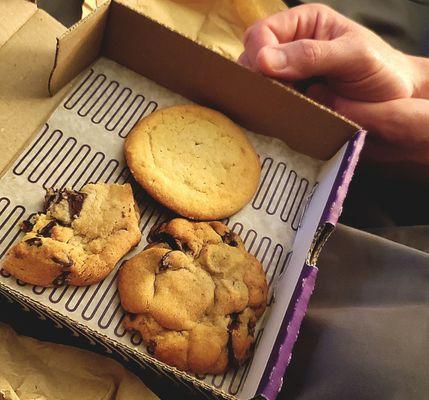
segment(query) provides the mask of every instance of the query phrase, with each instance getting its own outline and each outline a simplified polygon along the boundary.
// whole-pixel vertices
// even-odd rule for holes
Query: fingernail
[[[247,56],[245,52],[243,52],[239,57],[237,61],[240,65],[247,67],[251,66],[250,65]]]
[[[281,70],[285,68],[287,63],[287,59],[286,54],[282,51],[276,48],[267,48],[265,51],[265,60],[267,64],[271,69],[276,70]]]

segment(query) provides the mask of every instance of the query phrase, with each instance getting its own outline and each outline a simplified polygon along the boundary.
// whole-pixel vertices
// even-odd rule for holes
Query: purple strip
[[[302,271],[284,318],[278,335],[263,375],[256,393],[261,396],[269,400],[274,400],[281,388],[285,371],[290,362],[292,354],[292,350],[298,336],[300,326],[306,312],[309,300],[314,289],[317,272],[317,268],[305,264]],[[359,156],[364,144],[366,132],[360,129],[356,134],[348,143],[345,153],[342,160],[320,221],[319,226],[329,223],[335,226],[342,211],[342,208]]]
[[[344,201],[359,158],[360,153],[363,147],[366,135],[366,131],[360,129],[348,144],[339,169],[325,208],[323,212],[319,226],[323,225],[325,223],[329,223],[335,226],[341,214]]]
[[[281,388],[285,371],[291,359],[292,349],[297,339],[301,322],[305,315],[309,301],[314,289],[318,269],[309,265],[305,264],[302,271],[298,282],[302,283],[297,285],[291,299],[290,305],[295,305],[289,307],[284,318],[278,335],[271,354],[256,393],[260,396],[262,396],[269,400],[274,400]]]

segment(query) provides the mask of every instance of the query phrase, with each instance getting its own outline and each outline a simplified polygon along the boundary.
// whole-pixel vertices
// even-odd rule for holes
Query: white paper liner
[[[94,64],[57,109],[33,141],[22,153],[0,181],[0,258],[21,236],[18,227],[20,222],[32,213],[41,210],[45,187],[66,187],[78,188],[89,182],[126,182],[132,180],[123,158],[123,140],[138,120],[156,109],[191,102],[172,92],[108,59],[101,58]],[[272,288],[277,276],[284,271],[307,197],[314,185],[322,163],[292,151],[280,140],[248,132],[249,137],[261,159],[262,171],[260,185],[251,203],[226,221],[233,230],[241,235],[248,250],[262,262],[270,286],[268,305],[272,305]],[[82,324],[143,353],[145,348],[137,334],[126,333],[121,324],[124,314],[119,302],[116,285],[117,268],[106,279],[98,284],[82,288],[72,287],[50,288],[33,287],[20,282],[1,270],[0,282]],[[135,194],[142,211],[140,226],[144,236],[141,244],[127,258],[139,251],[147,244],[146,237],[153,224],[167,218],[171,213],[149,198],[141,188]],[[196,377],[225,392],[239,397],[249,368],[248,364],[237,370],[231,369],[225,375]],[[256,331],[257,344],[263,332],[263,326],[270,313],[269,306]]]

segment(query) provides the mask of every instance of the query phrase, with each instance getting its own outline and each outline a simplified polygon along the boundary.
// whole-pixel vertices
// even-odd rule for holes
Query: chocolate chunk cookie
[[[153,241],[143,251],[126,262],[120,270],[118,284],[122,306],[128,312],[123,322],[127,330],[140,332],[150,354],[162,361],[185,371],[218,374],[224,372],[229,364],[240,365],[249,357],[255,334],[255,325],[265,310],[267,297],[267,285],[264,272],[258,260],[246,251],[240,237],[219,222],[193,222],[183,219],[174,219],[154,229],[150,236]]]
[[[100,281],[108,275],[122,256],[139,243],[142,236],[138,226],[139,216],[130,184],[87,184],[79,191],[67,189],[58,190],[48,189],[46,193],[43,212],[22,223],[21,228],[25,233],[21,241],[11,248],[5,258],[3,268],[19,279],[32,284],[49,287],[70,284],[80,286],[89,285]]]
[[[159,110],[141,120],[125,140],[125,154],[128,165],[135,178],[151,196],[164,205],[184,217],[200,220],[220,219],[236,213],[250,201],[258,186],[260,174],[259,158],[244,132],[227,117],[216,111],[196,105],[182,105]]]

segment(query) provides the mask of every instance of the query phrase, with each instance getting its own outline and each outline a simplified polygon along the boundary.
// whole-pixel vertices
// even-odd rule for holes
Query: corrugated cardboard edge
[[[267,80],[271,81],[273,85],[277,85],[288,92],[317,107],[353,126],[358,130],[363,129],[358,124],[344,116],[304,95],[291,87],[284,84],[274,79],[266,77]],[[196,43],[200,46],[226,59],[230,62],[235,62],[227,57],[215,51],[209,46],[202,42],[198,40],[193,40],[170,27],[142,13],[134,7],[132,5],[128,4],[122,0],[111,0],[114,2],[120,4],[126,8],[135,12],[140,15],[142,15],[151,20],[157,23],[165,28],[182,36]]]
[[[207,390],[209,390],[213,392],[221,392],[219,393],[215,393],[225,398],[236,398],[225,393],[221,391],[215,390],[213,390],[213,387],[201,382],[197,380],[193,381],[191,378],[191,383],[198,382],[198,385],[205,386],[207,386]],[[115,345],[118,343],[116,341],[106,337],[104,335],[100,334],[97,332],[87,328],[82,325],[80,325],[84,328],[89,332],[95,336],[97,336],[101,338],[101,340],[106,340],[104,341],[110,342]],[[289,88],[286,89],[293,91],[294,92],[308,101],[312,102],[311,101],[298,93]],[[123,346],[127,351],[130,350],[130,349],[119,343],[118,344],[119,347]],[[141,354],[142,353],[136,352],[136,356],[137,355],[143,358]],[[161,368],[162,367],[167,370],[170,368],[165,368],[165,364],[161,364]],[[173,371],[169,371],[172,372],[173,372],[177,375],[181,375],[180,374]],[[344,198],[347,191],[347,187],[346,190],[344,192]],[[337,194],[337,197],[340,197],[338,192],[337,190],[336,196]],[[46,306],[46,310],[49,310],[51,313],[52,311],[48,308]],[[302,318],[299,320],[298,327],[301,322]],[[71,320],[69,321],[76,325],[78,323],[75,323]],[[63,318],[68,318],[66,317],[65,317],[60,314],[59,315]],[[332,212],[331,212],[332,215],[336,214]],[[27,301],[30,299],[26,298],[26,302]],[[273,83],[277,84],[279,83],[275,82]],[[329,200],[328,203],[329,204],[330,204]],[[54,67],[53,72],[55,69]],[[280,86],[284,87],[283,85]],[[189,379],[187,378],[186,378],[187,380]],[[58,55],[58,50],[57,53]],[[337,218],[338,220],[338,215]],[[156,364],[158,363],[153,363]]]
[[[196,102],[216,107],[240,124],[251,130],[281,138],[297,151],[321,159],[328,159],[344,144],[359,127],[351,121],[308,98],[291,88],[240,66],[235,62],[190,39],[117,0],[105,3],[58,39],[55,65],[49,81],[49,90],[51,94],[93,61],[100,51],[113,60]],[[193,68],[187,69],[188,75],[182,80],[173,85],[171,77],[177,75],[171,63],[164,64],[165,68],[160,70],[153,62],[142,63],[139,58],[134,56],[132,64],[124,62],[123,45],[109,45],[112,37],[119,36],[118,40],[130,44],[128,50],[141,53],[143,57],[156,49],[150,40],[140,36],[136,30],[141,30],[147,34],[156,28],[167,45],[171,47],[175,40],[180,40],[180,45],[191,54],[199,54],[201,62],[211,65],[214,61],[220,69],[215,81],[220,80],[219,76],[227,73],[233,78],[240,77],[235,93],[227,84],[222,90],[204,91],[201,85],[204,80],[200,73],[209,73],[204,69],[200,69],[192,85],[189,74]],[[123,16],[127,10],[129,17],[133,15],[140,17],[143,25],[140,29],[135,17],[131,24],[120,28],[113,17],[119,13]],[[105,23],[105,19],[99,16],[108,10],[110,15],[107,21],[108,29],[103,36],[104,25],[99,30],[96,26],[99,18]],[[241,89],[245,90],[250,84],[260,96],[256,98],[249,93],[247,97],[238,98]],[[259,112],[247,114],[243,111],[246,107]],[[257,101],[267,103],[265,108],[256,107]],[[272,104],[265,102],[269,92],[271,92]],[[306,129],[297,119],[308,121]],[[290,122],[295,124],[295,135],[290,128]],[[309,132],[313,132],[313,138],[309,139]],[[182,64],[184,57],[179,57]],[[302,111],[295,115],[297,109]],[[77,38],[83,39],[80,44]],[[327,129],[332,134],[326,134]],[[282,117],[280,113],[288,115]]]
[[[110,350],[120,355],[124,355],[130,354],[134,357],[152,365],[168,373],[185,380],[195,386],[197,386],[221,398],[228,400],[238,400],[238,398],[214,387],[184,372],[169,366],[148,355],[138,351],[119,342],[78,322],[73,320],[57,311],[31,298],[20,293],[1,283],[0,284],[0,294],[5,293],[17,300],[23,305],[30,308],[39,315],[41,312],[55,322],[56,319],[61,321],[65,324],[70,326],[82,333],[89,338],[94,338]]]
[[[360,127],[284,85],[245,68],[187,37],[118,0],[113,0],[103,50],[107,57],[125,66],[198,103],[217,108],[248,129],[282,139],[294,150],[319,159],[329,159],[347,142]],[[155,44],[158,37],[166,49],[165,55]],[[171,77],[177,75],[178,69],[185,78],[177,81]],[[196,57],[193,63],[188,62],[190,57]],[[136,39],[140,37],[147,37],[146,41]],[[152,59],[159,59],[159,63],[155,64]],[[228,77],[228,85],[222,81]],[[124,24],[126,18],[130,23]],[[210,90],[203,90],[207,86]]]
[[[102,42],[109,9],[110,2],[106,2],[85,18],[80,21],[58,38],[56,47],[54,63],[48,82],[48,90],[51,96],[57,92],[62,87],[76,76],[92,63],[99,55],[101,51]],[[85,41],[78,40],[79,46],[71,46],[70,42],[74,40],[74,34],[85,36]],[[72,59],[75,62],[67,62]]]
[[[349,141],[343,157],[336,177],[330,193],[317,230],[306,259],[307,264],[315,267],[320,254],[323,248],[333,231],[342,212],[343,204],[347,194],[349,186],[353,177],[365,140],[367,132],[361,129],[355,135],[353,139]]]
[[[318,270],[316,266],[318,258],[323,248],[334,229],[342,210],[342,206],[356,167],[365,140],[366,132],[360,129],[348,144],[340,165],[317,230],[308,254],[307,259],[295,290],[283,321],[264,373],[257,391],[257,396],[269,400],[274,400],[282,387],[283,377],[291,359],[293,347],[298,337],[300,326],[305,315],[310,298],[314,290]]]
[[[292,297],[290,304],[284,318],[270,357],[267,363],[265,371],[259,385],[256,398],[263,398],[269,400],[275,400],[283,384],[283,379],[286,369],[290,362],[294,345],[297,339],[302,321],[306,313],[310,298],[314,290],[318,269],[305,263]]]
[[[365,140],[367,132],[362,129],[358,131],[353,139],[349,141],[334,183],[332,188],[325,208],[322,215],[321,220],[308,254],[307,259],[307,265],[316,266],[318,258],[323,248],[333,231],[342,212],[343,204],[347,194],[349,186],[353,177]]]
[[[82,7],[82,18],[84,18],[96,9],[99,5],[98,5],[96,0],[83,0]]]
[[[364,145],[365,139],[367,132],[361,128],[356,134],[353,139],[349,141],[340,169],[328,200],[327,205],[322,215],[321,222],[336,225],[337,222],[342,211],[342,207],[359,158],[362,149]]]

